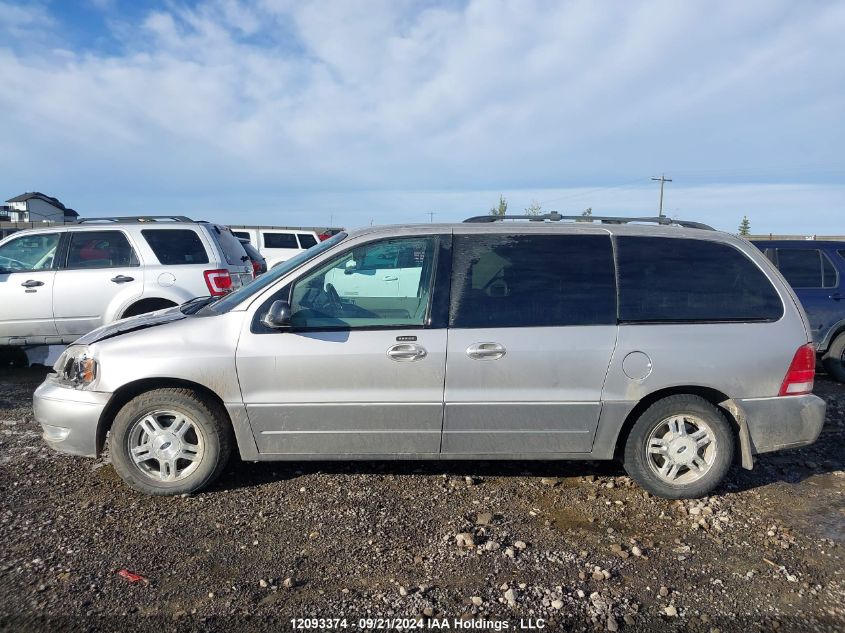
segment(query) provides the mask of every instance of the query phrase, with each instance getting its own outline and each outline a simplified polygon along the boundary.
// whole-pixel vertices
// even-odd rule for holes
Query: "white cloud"
[[[13,195],[24,181],[52,191],[104,197],[113,205],[132,207],[125,198],[155,190],[159,201],[237,198],[250,192],[331,206],[330,191],[410,191],[519,192],[542,201],[540,190],[586,183],[622,182],[665,169],[679,178],[676,188],[750,174],[769,180],[843,182],[845,51],[845,4],[794,5],[788,2],[628,3],[609,6],[592,2],[547,3],[510,0],[473,0],[461,5],[382,1],[362,3],[217,0],[191,7],[175,4],[148,13],[138,25],[120,27],[121,53],[63,49],[61,30],[42,9],[0,3],[0,27],[22,41],[33,25],[50,34],[50,46],[29,47],[0,42],[0,148],[0,170]],[[418,193],[401,199],[410,206],[433,197]],[[716,197],[713,205],[732,201]]]

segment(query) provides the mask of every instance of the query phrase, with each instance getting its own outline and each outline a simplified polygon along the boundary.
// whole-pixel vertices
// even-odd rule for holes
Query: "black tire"
[[[7,346],[9,347],[0,347],[0,367],[19,368],[24,368],[29,366],[28,358],[25,351],[19,347]]]
[[[626,441],[624,453],[624,466],[628,474],[642,487],[656,496],[668,499],[696,498],[707,495],[724,479],[733,462],[736,439],[732,426],[720,410],[702,397],[684,394],[667,397],[654,403],[640,415],[631,430]],[[648,446],[650,434],[668,419],[680,415],[694,416],[706,423],[715,439],[712,460],[707,471],[697,479],[688,483],[674,484],[663,480],[653,469]],[[692,472],[688,466],[683,472]]]
[[[143,493],[153,495],[175,495],[197,492],[212,483],[221,473],[229,460],[234,442],[231,426],[227,414],[221,405],[206,398],[189,389],[179,388],[160,388],[140,394],[123,406],[116,416],[110,431],[109,447],[113,466],[124,481],[132,488]],[[162,481],[147,473],[137,464],[130,454],[130,440],[141,420],[153,412],[172,411],[190,419],[195,428],[193,432],[202,436],[203,452],[194,470],[181,479],[174,481]],[[144,462],[149,469],[158,461],[153,458],[152,462]]]
[[[827,373],[834,379],[840,382],[845,382],[845,361],[843,361],[843,354],[845,354],[845,332],[838,335],[831,343],[827,350],[822,357],[822,363]]]

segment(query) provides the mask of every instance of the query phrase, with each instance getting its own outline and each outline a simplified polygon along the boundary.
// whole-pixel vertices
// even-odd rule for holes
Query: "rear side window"
[[[824,253],[817,249],[789,248],[778,248],[778,268],[793,288],[830,288],[837,286],[836,271],[833,265]]]
[[[454,238],[450,327],[466,328],[491,327],[527,327],[616,324],[616,294],[611,240],[609,236],[537,235],[501,234],[497,235],[459,235]]]
[[[206,251],[199,237],[194,230],[186,229],[145,229],[141,233],[162,265],[204,264],[209,262]]]
[[[300,233],[299,232],[298,237],[301,248],[307,249],[317,244],[317,241],[313,235]]]
[[[703,240],[630,236],[617,237],[620,296],[619,316],[622,322],[679,322],[758,321],[779,319],[783,313],[783,307],[777,292],[763,272],[739,250],[727,244]]]
[[[228,264],[233,265],[243,265],[248,258],[241,243],[228,227],[215,225],[208,225],[209,231],[223,253]]]
[[[264,248],[276,248],[299,249],[296,237],[293,233],[263,233]]]
[[[70,239],[66,267],[70,269],[101,268],[107,268],[135,266],[140,264],[125,235],[119,231],[76,231],[70,233]]]

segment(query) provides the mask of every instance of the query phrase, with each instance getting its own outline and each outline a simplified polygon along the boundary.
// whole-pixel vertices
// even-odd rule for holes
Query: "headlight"
[[[92,384],[97,377],[98,371],[98,365],[87,346],[71,346],[63,352],[53,367],[56,373],[54,380],[60,384],[75,388],[84,388]]]

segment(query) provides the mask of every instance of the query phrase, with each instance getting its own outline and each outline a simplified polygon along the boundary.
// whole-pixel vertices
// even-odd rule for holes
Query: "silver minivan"
[[[755,454],[810,444],[818,437],[824,420],[825,402],[812,394],[815,358],[806,317],[792,291],[767,259],[749,242],[696,223],[651,219],[594,218],[587,222],[549,213],[529,219],[483,216],[461,224],[371,227],[334,236],[225,297],[197,299],[181,306],[103,326],[71,344],[34,396],[34,411],[48,444],[59,451],[95,457],[108,441],[112,464],[129,486],[149,494],[185,494],[204,488],[220,474],[235,448],[243,460],[438,459],[617,459],[648,492],[667,498],[699,497],[714,489],[735,461],[751,469]]]

